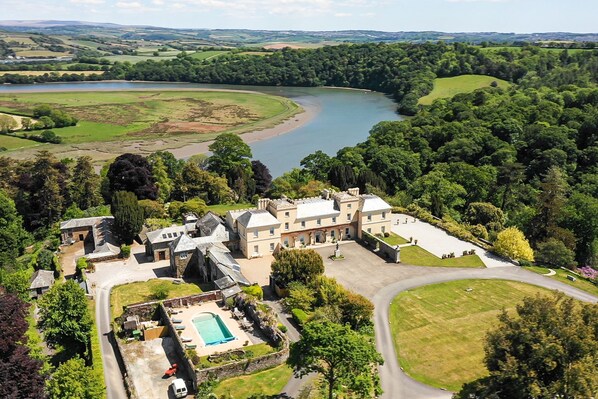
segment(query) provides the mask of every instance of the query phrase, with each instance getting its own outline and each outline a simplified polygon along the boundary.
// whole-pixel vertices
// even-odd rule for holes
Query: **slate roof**
[[[54,272],[52,271],[41,270],[37,270],[33,275],[30,280],[30,284],[29,289],[36,289],[40,288],[51,287],[55,281],[54,276]]]
[[[337,207],[335,201],[318,198],[309,198],[307,199],[296,200],[295,203],[297,206],[297,220],[321,217],[340,216],[340,211]]]
[[[166,242],[170,242],[174,240],[181,235],[185,235],[186,231],[185,226],[173,226],[162,229],[153,231],[147,233],[147,238],[150,243],[154,244]]]
[[[243,225],[246,228],[265,227],[276,226],[280,226],[281,222],[276,219],[272,214],[266,210],[261,210],[256,209],[252,210],[247,210],[237,219],[239,224]]]
[[[360,208],[361,212],[385,211],[391,210],[391,206],[382,199],[376,195],[369,194],[361,195]]]
[[[93,217],[85,218],[71,219],[60,223],[60,230],[69,229],[84,227],[93,227],[98,223],[105,219],[109,219],[113,220],[115,218],[112,216],[103,216],[101,217]]]
[[[201,236],[208,236],[212,235],[215,230],[221,225],[223,224],[223,220],[217,215],[210,211],[210,212],[206,213],[202,218],[197,221],[197,227]]]
[[[185,234],[183,234],[177,237],[174,241],[172,241],[170,245],[174,252],[174,253],[187,252],[193,251],[197,246],[196,242],[192,238]]]
[[[214,246],[210,248],[209,247],[208,256],[213,264],[218,268],[222,275],[228,276],[237,283],[242,285],[249,286],[251,284],[241,272],[241,267],[233,257],[228,249],[223,250],[217,246]]]

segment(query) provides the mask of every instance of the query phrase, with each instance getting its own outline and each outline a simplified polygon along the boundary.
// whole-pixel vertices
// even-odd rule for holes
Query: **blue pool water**
[[[207,312],[199,315],[192,320],[195,327],[206,345],[215,345],[227,342],[235,339],[235,338],[221,319],[220,316]]]

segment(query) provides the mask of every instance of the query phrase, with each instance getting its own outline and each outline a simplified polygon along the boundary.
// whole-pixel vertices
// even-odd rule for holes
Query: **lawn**
[[[252,93],[189,90],[185,91],[166,91],[123,91],[28,93],[10,93],[0,94],[0,111],[22,114],[31,114],[34,107],[40,104],[49,104],[63,110],[79,119],[77,126],[55,129],[55,133],[63,138],[63,144],[78,144],[92,142],[127,140],[137,140],[145,138],[158,138],[162,139],[175,138],[181,135],[194,135],[193,140],[204,141],[213,139],[219,134],[226,132],[238,133],[271,127],[300,111],[300,107],[292,101],[282,97]],[[0,145],[12,149],[24,146],[3,136],[0,139]]]
[[[450,267],[479,268],[486,267],[478,255],[461,256],[454,258],[441,259],[417,245],[411,245],[413,246],[402,247],[400,254],[401,263],[416,266],[427,266]]]
[[[278,351],[268,343],[262,343],[241,348],[246,351],[247,357],[252,359],[260,357]],[[217,362],[210,362],[208,359],[210,355],[206,355],[199,358],[199,364],[196,365],[200,368],[209,368],[235,362],[241,359],[235,359],[225,360]],[[249,351],[252,354],[248,354]]]
[[[219,397],[229,397],[233,399],[245,399],[257,395],[275,395],[280,393],[292,376],[292,369],[286,365],[282,365],[274,368],[249,375],[227,379],[219,383],[213,393]]]
[[[534,296],[539,293],[548,294],[548,290],[517,282],[498,280],[461,280],[452,282],[431,285],[418,288],[401,293],[391,301],[389,320],[396,352],[401,366],[411,377],[426,384],[454,391],[459,390],[462,384],[487,375],[487,371],[483,363],[484,353],[484,339],[487,332],[497,325],[496,319],[503,308],[512,312],[525,296]]]
[[[587,292],[598,297],[598,286],[571,273],[567,273],[565,270],[554,268],[556,274],[552,276],[546,276],[559,281]],[[549,273],[549,269],[544,267],[532,266],[523,268],[534,272],[540,274],[545,274]],[[572,281],[567,278],[568,274],[576,278],[576,281]]]
[[[255,204],[244,202],[240,203],[211,205],[207,207],[208,210],[221,216],[225,216],[228,211],[233,210],[246,209],[251,208],[255,208]]]
[[[489,87],[492,82],[496,81],[499,87],[505,88],[510,86],[510,82],[489,76],[481,75],[462,75],[460,76],[445,78],[438,78],[434,80],[434,87],[431,93],[419,99],[418,103],[421,105],[430,105],[435,100],[439,98],[448,98],[460,93],[467,93],[483,87]]]
[[[167,284],[170,290],[167,298],[173,298],[202,293],[202,289],[196,284],[175,284],[168,280],[153,279],[145,282],[137,282],[116,286],[112,289],[110,299],[112,315],[115,319],[123,313],[123,306],[141,302],[154,300],[152,293],[153,289],[161,284]]]
[[[393,246],[398,245],[407,244],[409,241],[398,235],[394,233],[390,233],[390,237],[383,237],[382,239],[388,244]]]

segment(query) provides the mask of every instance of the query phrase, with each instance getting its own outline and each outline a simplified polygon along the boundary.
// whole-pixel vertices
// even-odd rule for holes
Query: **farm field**
[[[76,145],[81,143],[148,139],[158,139],[163,140],[171,138],[190,137],[196,142],[211,140],[223,132],[241,133],[273,126],[293,115],[300,110],[299,106],[286,98],[247,92],[188,90],[190,91],[137,91],[57,92],[14,94],[0,94],[0,111],[29,116],[36,105],[47,104],[63,110],[69,114],[78,118],[79,122],[76,126],[54,129],[55,133],[63,138],[63,143]],[[0,135],[0,146],[9,149],[20,148],[15,139],[34,146],[40,143]]]
[[[211,50],[207,50],[205,51],[197,52],[189,54],[191,57],[197,59],[201,60],[205,60],[217,57],[224,54],[228,53],[228,51]]]
[[[393,299],[390,308],[390,325],[400,366],[413,378],[426,384],[452,391],[459,390],[462,384],[488,375],[483,362],[484,354],[484,340],[486,333],[496,325],[496,319],[504,307],[510,313],[527,296],[534,296],[538,294],[549,294],[548,290],[522,283],[502,280],[461,280],[452,282],[430,285],[403,292]]]
[[[467,93],[483,87],[490,87],[490,84],[495,81],[498,83],[498,87],[506,88],[511,85],[510,82],[489,76],[481,75],[463,75],[459,76],[446,78],[438,78],[434,80],[434,87],[431,93],[419,99],[418,103],[421,105],[430,105],[435,100],[439,98],[448,98],[460,93]]]

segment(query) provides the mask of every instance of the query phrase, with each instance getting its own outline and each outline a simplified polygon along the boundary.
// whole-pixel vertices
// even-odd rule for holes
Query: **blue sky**
[[[237,28],[279,30],[323,30],[366,29],[390,31],[429,30],[456,32],[489,31],[530,33],[551,31],[598,32],[598,1],[594,0],[59,0],[0,0],[0,19],[39,19],[80,20],[126,24],[149,25],[182,28]]]

